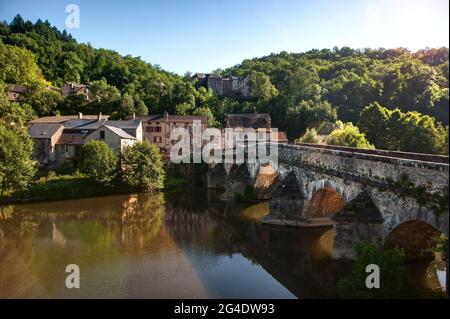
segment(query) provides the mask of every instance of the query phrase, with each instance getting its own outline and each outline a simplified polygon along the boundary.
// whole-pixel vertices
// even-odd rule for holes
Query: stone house
[[[171,146],[177,143],[170,140],[170,136],[173,128],[178,127],[186,128],[190,133],[192,138],[192,133],[193,121],[200,121],[202,131],[208,127],[207,122],[207,117],[202,115],[169,115],[166,111],[164,114],[154,115],[150,115],[141,117],[143,125],[143,139],[148,141],[157,145],[163,155],[169,154]]]
[[[54,123],[48,124],[36,124],[29,126],[28,130],[29,134],[33,141],[33,159],[37,160],[40,164],[49,164],[57,160],[56,145],[59,139],[63,133],[64,128],[62,124]]]
[[[61,93],[63,96],[67,96],[70,94],[75,94],[80,95],[78,94],[84,95],[87,100],[91,99],[90,98],[90,92],[88,86],[83,84],[79,84],[71,82],[65,82],[62,87],[61,89]]]
[[[14,102],[19,100],[20,96],[26,93],[26,87],[22,85],[11,84],[7,84],[6,86],[6,90],[7,96],[9,101],[13,101]]]
[[[113,149],[119,153],[125,145],[129,145],[138,141],[142,141],[143,135],[142,123],[140,119],[134,119],[123,121],[118,121],[108,120],[109,116],[97,115],[84,115],[80,113],[78,116],[51,116],[33,120],[29,122],[29,131],[30,135],[33,140],[35,150],[33,156],[41,165],[45,165],[51,168],[56,168],[67,162],[74,162],[77,158],[80,148],[90,139],[103,140]]]
[[[212,74],[197,73],[191,78],[197,81],[196,86],[197,88],[202,86],[208,89],[211,89],[213,93],[219,96],[227,97],[246,98],[250,98],[250,89],[249,84],[248,77],[237,77],[229,75],[224,76]]]
[[[127,133],[123,130],[117,127],[106,125],[102,125],[87,136],[85,140],[87,141],[91,140],[104,141],[112,149],[118,153],[122,151],[124,147],[134,144],[137,140],[135,137]]]

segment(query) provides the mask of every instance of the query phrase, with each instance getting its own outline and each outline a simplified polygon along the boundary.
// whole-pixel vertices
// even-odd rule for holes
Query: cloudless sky
[[[124,55],[129,54],[142,57],[145,61],[159,65],[164,69],[182,74],[187,71],[196,72],[208,72],[218,68],[225,68],[240,63],[243,59],[257,57],[280,51],[302,52],[307,50],[347,46],[354,48],[406,47],[414,51],[421,48],[449,46],[449,0],[161,0],[131,0],[127,1],[107,0],[0,0],[0,20],[10,21],[18,12],[25,19],[35,22],[38,18],[47,19],[60,30],[66,29],[80,42],[90,43],[97,48],[113,49]],[[69,29],[65,28],[66,6],[72,2],[80,7],[80,29]]]

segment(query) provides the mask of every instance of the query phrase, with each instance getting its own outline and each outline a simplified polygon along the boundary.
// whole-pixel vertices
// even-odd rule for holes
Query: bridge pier
[[[269,204],[269,209],[270,213],[263,218],[262,222],[266,224],[278,225],[297,226],[301,226],[302,222],[304,222],[303,213],[306,203],[306,199],[294,195],[292,196],[287,195],[275,197],[270,199]]]

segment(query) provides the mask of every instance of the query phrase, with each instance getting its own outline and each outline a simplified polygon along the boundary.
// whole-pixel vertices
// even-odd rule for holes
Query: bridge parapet
[[[428,159],[428,161],[409,158],[391,157],[387,151],[371,152],[350,148],[325,148],[314,145],[280,145],[278,147],[279,162],[304,169],[307,169],[361,183],[369,187],[399,187],[403,186],[416,187],[425,187],[427,191],[431,193],[442,190],[448,184],[449,164],[444,162],[449,158],[443,156],[425,155],[421,157],[416,154],[408,156],[423,159]],[[397,157],[401,152],[396,152]]]

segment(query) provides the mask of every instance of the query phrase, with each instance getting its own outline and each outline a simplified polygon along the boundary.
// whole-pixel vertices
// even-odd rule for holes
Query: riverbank
[[[112,195],[130,194],[143,191],[142,190],[119,183],[112,184],[111,186],[106,186],[99,184],[82,174],[75,174],[71,175],[57,175],[49,177],[43,177],[31,183],[29,187],[25,190],[7,194],[4,198],[0,199],[0,204],[22,203],[48,201],[97,197]],[[162,191],[166,192],[181,189],[186,189],[191,187],[189,179],[177,176],[167,176],[164,189]]]

